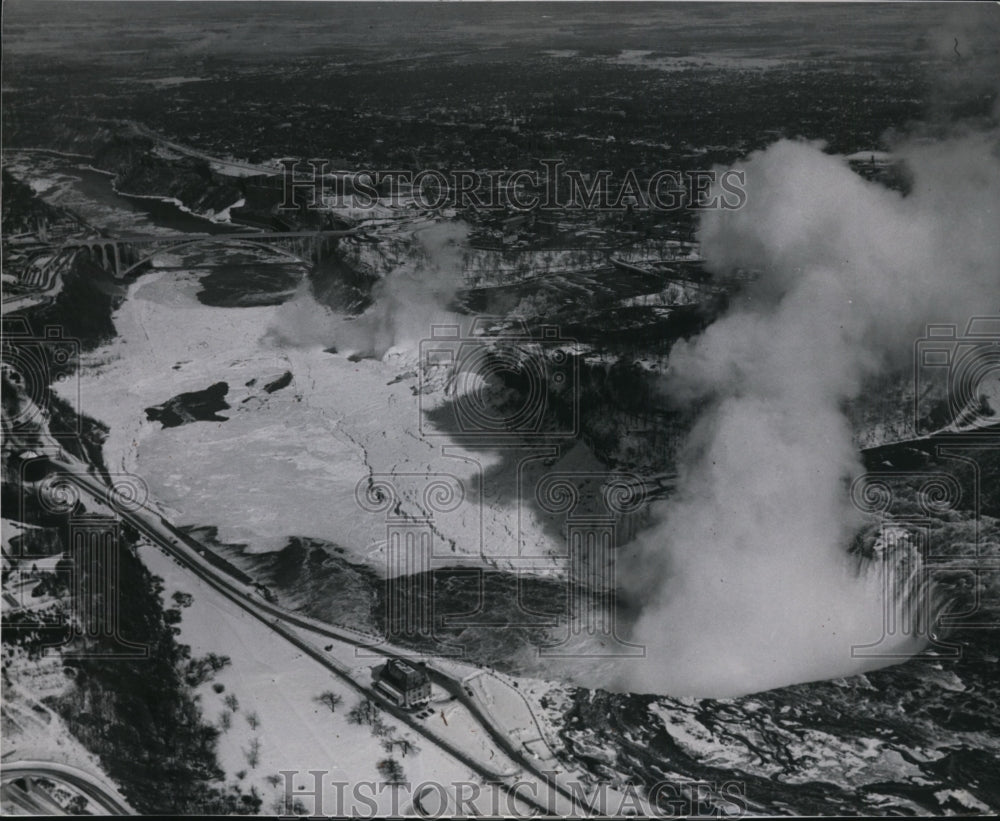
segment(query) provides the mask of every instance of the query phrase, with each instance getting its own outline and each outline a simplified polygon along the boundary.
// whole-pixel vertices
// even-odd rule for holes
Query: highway
[[[160,145],[168,148],[177,153],[203,160],[215,165],[245,172],[251,175],[273,176],[284,172],[267,166],[255,165],[234,160],[226,160],[215,157],[193,148],[166,139],[150,129],[134,121],[125,121],[135,132],[152,140]],[[220,169],[220,173],[226,173]]]
[[[144,506],[137,509],[111,504],[109,488],[90,474],[84,464],[71,457],[50,460],[65,473],[64,477],[99,504],[110,505],[123,520],[222,595],[253,616],[391,715],[448,753],[487,781],[509,786],[516,782],[536,781],[536,794],[549,798],[545,804],[530,799],[521,788],[516,797],[543,813],[552,813],[556,801],[558,814],[566,814],[577,807],[586,807],[573,792],[558,784],[522,751],[486,714],[466,692],[461,682],[428,663],[428,673],[432,681],[460,702],[486,731],[494,742],[522,771],[490,768],[383,696],[366,682],[359,681],[353,671],[296,633],[296,628],[362,648],[386,658],[408,658],[405,654],[384,644],[375,645],[369,637],[290,612],[265,600],[249,585],[236,581],[198,554],[190,539],[167,522],[163,517]]]
[[[460,680],[428,663],[428,672],[434,684],[449,695],[480,725],[496,747],[509,761],[494,766],[468,752],[383,696],[354,670],[332,657],[301,632],[339,641],[384,657],[406,659],[412,655],[383,643],[378,639],[287,611],[263,599],[252,585],[239,582],[198,553],[203,548],[177,529],[150,507],[130,508],[110,503],[110,488],[92,474],[90,466],[63,452],[49,461],[84,495],[99,505],[108,506],[151,543],[160,548],[212,588],[278,634],[372,702],[487,781],[510,786],[518,781],[535,783],[541,800],[533,800],[521,788],[516,799],[546,814],[556,808],[564,815],[585,804],[538,766],[538,761],[500,727],[475,699],[469,695]],[[60,244],[59,249],[67,251],[99,244],[134,243],[176,243],[185,245],[205,240],[261,242],[262,234],[257,231],[221,234],[184,234],[172,236],[151,236],[129,235],[79,239]],[[336,231],[291,231],[273,235],[280,239],[353,236],[363,229],[355,228]],[[51,275],[44,291],[16,298],[3,306],[4,313],[22,307],[22,301],[50,298],[61,278]],[[53,439],[52,446],[57,454],[62,450]]]
[[[11,783],[18,780],[43,778],[67,784],[86,796],[110,815],[133,815],[134,811],[116,795],[109,791],[108,787],[83,770],[62,763],[31,760],[4,762],[0,766],[0,782],[4,789],[6,798],[27,811],[58,813],[62,808],[47,796],[29,791],[10,789]]]

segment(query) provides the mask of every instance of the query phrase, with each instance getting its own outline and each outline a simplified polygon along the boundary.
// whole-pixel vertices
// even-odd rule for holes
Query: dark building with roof
[[[431,694],[431,684],[424,665],[412,665],[399,659],[392,659],[374,670],[375,688],[392,698],[400,707],[410,708],[422,705],[429,701]]]

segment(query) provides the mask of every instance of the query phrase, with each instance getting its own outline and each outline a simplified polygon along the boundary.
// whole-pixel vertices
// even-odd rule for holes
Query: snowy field
[[[159,269],[135,281],[114,320],[119,337],[84,358],[81,369],[82,412],[109,425],[111,431],[103,450],[109,470],[136,473],[148,483],[152,497],[167,508],[178,524],[216,525],[221,541],[246,544],[251,553],[281,549],[293,535],[323,539],[343,546],[352,557],[384,569],[387,517],[432,517],[435,562],[487,561],[500,567],[529,564],[537,573],[562,573],[565,545],[546,518],[518,500],[545,470],[601,471],[598,461],[580,444],[561,456],[545,448],[517,450],[520,470],[493,471],[501,462],[511,463],[511,451],[464,451],[444,436],[424,436],[417,395],[417,349],[393,348],[381,360],[349,358],[326,352],[322,332],[312,332],[309,343],[281,341],[289,324],[315,328],[338,321],[303,292],[283,306],[236,308],[205,307],[197,299],[197,272]],[[145,410],[181,393],[199,391],[222,380],[229,385],[224,422],[200,421],[165,429],[146,418]],[[357,498],[369,478],[392,485],[401,508],[386,510]],[[438,479],[456,491],[455,500],[433,509],[424,492]],[[268,394],[262,387],[287,371],[293,373],[290,385]],[[438,393],[422,396],[424,411],[445,399]]]
[[[384,781],[374,765],[388,756],[370,727],[348,723],[347,712],[361,699],[357,692],[239,607],[220,596],[158,549],[144,546],[139,555],[153,573],[163,578],[166,602],[178,591],[192,595],[192,603],[183,609],[178,640],[191,646],[193,658],[212,653],[231,657],[232,662],[196,690],[207,721],[221,728],[217,754],[228,784],[238,783],[245,793],[254,787],[263,799],[262,812],[283,814],[284,779],[280,771],[296,771],[294,786],[312,790],[311,770],[325,771],[324,806],[315,808],[318,813],[337,815],[364,810],[364,805],[351,803],[350,791],[339,805],[333,782],[349,784]],[[403,727],[394,734],[412,741],[416,751],[398,758],[407,779],[415,784],[434,779],[448,783],[477,781],[476,775],[441,750]],[[370,798],[378,803],[378,815],[387,816],[393,807],[391,787]],[[344,699],[334,712],[315,698],[328,690]],[[250,756],[255,738],[260,742],[256,759]],[[302,799],[308,814],[314,809],[311,799]],[[406,801],[399,808],[407,811]]]

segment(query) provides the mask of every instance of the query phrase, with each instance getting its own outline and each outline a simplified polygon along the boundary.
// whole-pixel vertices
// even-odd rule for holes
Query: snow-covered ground
[[[137,280],[114,319],[119,338],[83,358],[80,380],[82,411],[111,426],[103,451],[110,470],[137,473],[149,484],[151,496],[170,510],[178,523],[218,526],[222,541],[245,543],[252,552],[280,549],[293,534],[335,542],[376,567],[385,568],[386,527],[401,516],[432,517],[435,562],[495,559],[501,567],[530,556],[540,572],[561,573],[564,544],[531,505],[520,505],[520,484],[531,488],[542,470],[601,470],[593,456],[581,445],[560,456],[539,448],[516,451],[523,469],[489,473],[511,453],[500,449],[464,451],[446,436],[428,436],[424,412],[445,400],[441,392],[415,396],[418,363],[416,347],[391,349],[382,360],[352,360],[325,352],[323,327],[338,321],[303,293],[284,306],[237,308],[206,307],[196,300],[197,274],[181,270],[158,270]],[[201,421],[166,429],[146,419],[145,410],[183,392],[199,391],[220,380],[229,383],[227,422]],[[357,496],[369,478],[392,485],[401,505],[397,511]],[[439,480],[455,490],[455,503],[442,504],[427,494]],[[288,370],[294,375],[289,386],[269,394],[260,386]],[[308,343],[289,342],[287,332],[305,325],[313,329]]]
[[[310,771],[324,771],[324,805],[315,809],[320,814],[347,815],[366,806],[354,802],[350,788],[339,798],[334,782],[349,785],[384,781],[375,763],[390,756],[369,727],[350,724],[346,714],[361,698],[355,690],[242,609],[222,597],[155,547],[142,547],[139,556],[152,572],[164,579],[164,599],[168,604],[176,591],[192,595],[191,605],[182,608],[179,641],[190,646],[194,658],[213,653],[230,657],[231,662],[196,690],[206,720],[221,729],[217,754],[228,784],[238,783],[244,793],[255,787],[263,799],[262,812],[282,814],[285,779],[281,771],[295,771],[294,786],[311,792],[314,784]],[[408,754],[393,753],[411,784],[431,780],[447,783],[478,781],[474,773],[447,754],[403,726],[397,726],[393,736],[410,740],[416,749]],[[392,789],[383,789],[371,798],[378,803],[378,815],[387,816],[392,808]],[[334,712],[315,699],[327,690],[343,698]],[[310,815],[314,808],[311,797],[302,797],[304,808]],[[255,738],[260,743],[256,758],[252,754]],[[391,726],[399,724],[390,718],[385,722]]]
[[[435,563],[528,567],[537,573],[564,574],[566,545],[553,521],[518,500],[547,471],[603,472],[603,468],[583,444],[561,453],[548,447],[462,449],[447,436],[428,436],[425,411],[442,408],[444,380],[417,398],[418,347],[415,342],[396,345],[381,359],[354,360],[324,351],[333,341],[327,330],[342,322],[301,290],[292,302],[277,306],[226,308],[204,306],[196,297],[204,270],[160,267],[134,281],[114,320],[118,337],[82,358],[80,374],[81,411],[110,427],[103,455],[110,471],[137,474],[148,484],[149,496],[175,524],[215,525],[222,541],[245,543],[252,552],[279,549],[294,535],[326,539],[388,574],[420,568],[389,567],[384,550],[390,525],[430,518]],[[283,787],[275,778],[282,769],[304,773],[295,783],[310,787],[307,770],[328,770],[330,780],[351,784],[382,780],[374,764],[387,755],[369,728],[347,724],[346,711],[360,699],[355,691],[249,615],[219,597],[157,549],[142,548],[141,557],[165,582],[166,602],[177,591],[193,594],[193,602],[182,610],[179,641],[191,646],[194,657],[217,652],[233,661],[197,690],[208,721],[223,727],[218,753],[228,783],[257,788],[270,812]],[[549,761],[554,732],[544,716],[538,725],[516,687],[547,691],[549,683],[485,674],[475,689],[480,701],[527,751]],[[222,380],[228,384],[226,421],[199,421],[168,429],[146,419],[145,409],[185,392],[200,391]],[[473,774],[426,739],[415,739],[421,751],[400,759],[409,781],[475,781]],[[407,257],[403,236],[382,242],[371,265],[385,271]],[[487,761],[491,757],[481,730],[469,722],[467,752]],[[328,689],[345,700],[334,714],[314,699]],[[393,488],[389,506],[366,492],[369,481]],[[451,704],[443,718],[463,727],[469,717]],[[433,491],[440,480],[455,490],[452,504]],[[53,174],[54,192],[63,197],[72,193],[66,180]],[[271,393],[264,388],[289,371],[291,383]],[[122,231],[139,217],[119,214]],[[381,814],[391,810],[384,795],[377,798]],[[156,264],[176,266],[184,260],[162,258]],[[235,712],[225,698],[233,694],[239,702]]]

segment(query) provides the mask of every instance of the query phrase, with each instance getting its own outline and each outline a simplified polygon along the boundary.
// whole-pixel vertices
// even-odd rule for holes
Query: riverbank
[[[112,178],[111,186],[113,191],[120,196],[136,200],[153,200],[173,205],[180,211],[205,220],[217,225],[231,225],[230,210],[234,208],[239,208],[243,206],[246,200],[243,196],[217,213],[210,209],[204,212],[200,212],[193,210],[184,204],[180,199],[173,197],[148,194],[138,194],[121,191],[114,181],[115,175],[111,172],[103,171],[92,166],[87,166],[93,171],[106,174]]]
[[[113,184],[111,172],[96,167],[91,163],[70,163],[63,157],[50,153],[17,153],[12,151],[4,153],[4,165],[12,175],[31,187],[35,194],[50,205],[72,211],[87,223],[113,234],[225,233],[239,229],[228,223],[214,222],[177,205],[163,197],[138,196],[119,193]]]

